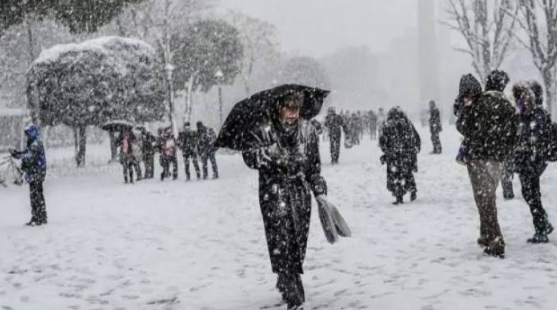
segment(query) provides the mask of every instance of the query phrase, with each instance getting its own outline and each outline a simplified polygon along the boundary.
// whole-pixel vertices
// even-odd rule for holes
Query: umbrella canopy
[[[215,146],[221,148],[227,148],[235,150],[246,150],[258,144],[253,139],[252,132],[260,122],[270,119],[272,111],[274,111],[279,100],[290,94],[301,94],[303,97],[303,103],[300,112],[300,116],[304,119],[309,120],[319,114],[325,99],[331,91],[301,85],[291,84],[287,84],[257,93],[235,104],[235,105],[227,117],[219,133]]]
[[[131,129],[137,126],[134,123],[126,120],[112,120],[107,122],[101,126],[102,129],[108,131],[122,131],[126,129]]]

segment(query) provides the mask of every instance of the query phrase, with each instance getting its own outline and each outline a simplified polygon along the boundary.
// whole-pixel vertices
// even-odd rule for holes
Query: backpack
[[[543,157],[548,161],[553,162],[557,161],[557,123],[551,121],[550,115],[548,113],[547,118],[547,124],[545,129],[542,134],[540,143],[541,145],[541,149],[543,153]]]

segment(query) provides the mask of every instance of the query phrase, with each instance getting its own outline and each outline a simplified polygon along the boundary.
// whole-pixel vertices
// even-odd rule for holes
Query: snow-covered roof
[[[34,62],[34,64],[54,62],[58,60],[64,54],[71,51],[96,51],[109,54],[112,47],[119,45],[137,46],[139,50],[144,50],[149,53],[154,53],[154,49],[148,44],[141,40],[133,38],[127,38],[115,36],[106,36],[78,43],[62,44],[56,45],[48,49],[42,51],[38,58]]]

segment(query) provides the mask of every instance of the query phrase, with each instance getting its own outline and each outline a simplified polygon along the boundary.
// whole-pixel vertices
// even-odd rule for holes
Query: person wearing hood
[[[292,93],[278,99],[271,112],[271,118],[261,121],[255,134],[262,145],[270,145],[243,152],[243,158],[247,166],[259,170],[259,200],[263,218],[272,271],[278,275],[277,287],[289,309],[298,309],[306,301],[301,276],[304,272],[303,267],[309,233],[311,209],[311,192],[317,197],[328,194],[326,183],[321,174],[321,164],[319,152],[319,139],[315,128],[310,121],[300,118],[304,97],[296,93]]]
[[[477,243],[484,248],[484,253],[488,255],[503,258],[505,253],[505,245],[504,240],[497,217],[496,196],[496,191],[503,172],[503,165],[511,153],[514,146],[516,132],[515,111],[512,105],[501,91],[508,81],[507,75],[502,71],[495,71],[490,74],[486,88],[486,92],[480,95],[481,91],[480,83],[471,75],[464,76],[461,80],[460,92],[455,111],[458,117],[457,124],[457,129],[465,138],[464,142],[466,150],[466,164],[480,218],[480,236]]]
[[[397,205],[403,203],[403,196],[410,191],[410,198],[413,202],[417,197],[417,188],[413,173],[417,171],[417,155],[420,151],[421,147],[421,139],[413,124],[399,107],[394,107],[388,113],[382,135],[379,138],[380,147],[384,154],[381,158],[381,162],[387,164],[387,187],[392,193],[396,200],[393,204]]]
[[[40,128],[34,124],[30,124],[24,130],[27,140],[26,147],[23,151],[11,150],[11,157],[22,160],[22,169],[25,174],[25,181],[29,183],[32,214],[30,221],[26,225],[31,226],[47,224],[47,219],[46,204],[43,191],[43,185],[46,175],[47,166],[45,150],[40,138]]]
[[[529,86],[526,82],[521,82],[513,85],[513,96],[515,100],[518,116],[517,142],[513,156],[514,160],[514,170],[518,173],[521,184],[523,197],[528,204],[532,215],[535,232],[534,236],[526,241],[533,243],[548,243],[548,234],[551,234],[554,229],[542,204],[542,197],[540,187],[540,178],[548,165],[544,156],[541,143],[542,139],[542,135],[546,129],[548,118],[543,106],[543,94],[541,86],[536,82],[531,82]]]

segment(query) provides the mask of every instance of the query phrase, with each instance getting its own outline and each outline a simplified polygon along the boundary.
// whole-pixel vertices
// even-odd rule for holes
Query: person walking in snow
[[[219,176],[217,163],[215,154],[217,150],[214,146],[217,137],[214,129],[206,126],[199,120],[196,125],[197,127],[197,132],[199,140],[198,148],[202,163],[203,179],[207,179],[208,175],[208,161],[210,161],[213,173],[213,179],[217,179]]]
[[[46,176],[47,164],[45,150],[42,142],[40,138],[40,128],[34,124],[29,124],[24,130],[27,140],[26,147],[23,151],[11,150],[11,156],[22,161],[21,167],[25,175],[25,180],[29,185],[30,193],[31,211],[32,215],[30,221],[25,225],[32,226],[37,226],[47,224],[47,219],[46,204],[43,189],[43,185]]]
[[[172,164],[173,167],[172,172],[172,177],[175,181],[178,177],[177,149],[177,146],[172,127],[167,128],[162,130],[159,138],[158,147],[160,154],[160,159],[159,157],[160,164],[163,169],[160,177],[162,182],[166,178],[170,177],[170,165]]]
[[[380,147],[384,154],[381,158],[381,162],[387,164],[387,188],[395,197],[394,205],[403,204],[403,196],[410,191],[410,198],[413,202],[417,197],[417,188],[413,173],[417,171],[417,155],[420,151],[421,147],[421,139],[414,126],[403,111],[398,106],[389,111],[387,119],[383,128],[383,133],[379,139]]]
[[[345,125],[343,118],[341,115],[336,114],[334,106],[328,109],[328,114],[325,119],[324,126],[328,128],[329,138],[330,144],[331,164],[338,164],[340,152],[340,146],[341,142],[342,130]]]
[[[155,136],[145,128],[141,127],[140,129],[142,138],[142,149],[143,159],[145,167],[145,172],[144,176],[147,180],[154,177],[154,163],[156,144],[157,140]]]
[[[198,135],[195,131],[191,129],[190,122],[185,122],[183,130],[179,135],[179,146],[182,151],[184,162],[186,176],[186,180],[189,181],[191,176],[190,175],[190,161],[194,167],[196,174],[197,179],[200,180],[200,170],[198,162]]]
[[[442,147],[439,135],[442,130],[442,125],[441,121],[440,112],[435,103],[432,99],[429,103],[429,125],[433,147],[432,154],[442,154]]]
[[[497,217],[496,196],[496,190],[502,176],[504,163],[513,150],[516,133],[515,111],[513,106],[499,89],[508,82],[508,77],[504,71],[493,71],[488,77],[486,87],[487,91],[480,95],[481,91],[481,85],[475,78],[466,83],[461,82],[459,96],[463,104],[459,107],[457,124],[457,130],[465,137],[466,163],[474,195],[480,218],[480,236],[477,243],[484,248],[484,254],[504,258],[505,250],[505,243]]]
[[[134,183],[134,168],[137,174],[138,180],[141,180],[141,176],[137,166],[139,165],[134,155],[134,148],[137,152],[138,147],[137,140],[135,135],[131,129],[125,128],[120,134],[116,142],[120,147],[120,161],[123,167],[124,180],[126,184],[129,183]]]
[[[517,142],[513,153],[514,170],[518,173],[521,184],[523,197],[528,204],[532,215],[535,232],[534,236],[526,241],[533,243],[548,243],[548,235],[552,233],[554,229],[542,204],[542,197],[540,187],[540,178],[547,166],[547,162],[542,149],[542,136],[547,128],[549,119],[546,112],[543,107],[543,94],[541,85],[536,82],[530,84],[536,91],[535,93],[526,82],[520,82],[513,86],[513,96],[516,103],[518,114]]]
[[[305,295],[301,277],[309,233],[311,209],[311,191],[317,198],[327,194],[326,182],[321,175],[321,165],[319,151],[319,142],[315,127],[307,120],[300,117],[304,99],[301,94],[291,93],[280,98],[273,107],[269,120],[263,120],[255,134],[262,145],[270,145],[243,152],[243,158],[247,166],[259,170],[259,200],[265,226],[268,248],[273,272],[278,275],[277,286],[287,304],[288,309],[300,309],[305,300]],[[329,128],[335,127],[329,123]]]
[[[370,136],[371,140],[376,140],[377,138],[377,116],[373,110],[370,110],[369,113],[369,126]]]

